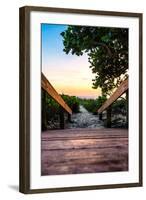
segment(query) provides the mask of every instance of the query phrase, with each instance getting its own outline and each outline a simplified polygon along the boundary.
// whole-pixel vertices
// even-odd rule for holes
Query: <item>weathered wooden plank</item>
[[[121,83],[121,84],[113,94],[112,96],[111,94],[111,96],[98,110],[98,112],[99,114],[105,110],[113,103],[125,92],[127,91],[128,87],[128,79],[126,79],[126,80]]]
[[[114,138],[108,139],[110,138],[102,139],[80,139],[80,138],[77,140],[60,140],[50,141],[49,147],[48,145],[49,141],[44,141],[43,144],[43,148],[44,150],[48,150],[65,149],[63,150],[72,149],[81,149],[98,148],[103,148],[119,146],[123,145],[124,143],[127,144],[127,138]]]
[[[78,137],[78,135],[74,136],[70,135],[70,137],[65,137],[67,136],[61,137],[57,137],[53,136],[53,139],[51,135],[51,137],[44,137],[43,136],[42,141],[52,141],[56,140],[54,141],[60,140],[58,141],[65,140],[63,141],[68,140],[76,140],[83,139],[81,140],[86,139],[93,139],[91,140],[98,139],[108,138],[106,139],[111,138],[109,139],[114,138],[112,139],[116,138],[120,139],[121,138],[127,138],[127,134],[121,135],[119,137],[119,134],[115,135],[110,135],[105,134],[101,135],[94,135],[88,136],[84,135],[86,136],[82,135],[84,136],[79,135]]]
[[[42,133],[41,152],[41,169],[42,175],[52,175],[67,174],[90,173],[104,172],[121,171],[128,171],[128,130],[124,129],[83,129],[79,129],[58,130],[46,131]]]
[[[42,160],[46,162],[42,162],[42,169],[43,167],[42,175],[62,174],[75,173],[88,173],[103,172],[120,171],[124,171],[128,170],[128,159],[127,152],[128,146],[124,144],[121,148],[117,147],[104,149],[105,148],[99,149],[89,149],[69,150],[65,151],[63,150],[47,151],[42,154]]]
[[[76,139],[84,137],[90,138],[95,137],[99,138],[110,137],[122,137],[126,136],[127,138],[127,129],[123,129],[115,128],[117,129],[111,128],[110,129],[104,128],[99,128],[101,129],[95,128],[77,128],[75,129],[54,130],[51,130],[42,132],[42,140],[49,139],[64,139],[64,138],[68,139],[72,138]]]
[[[62,108],[70,114],[72,114],[72,110],[71,109],[65,102],[62,98],[57,92],[51,84],[47,79],[43,73],[41,75],[41,86],[54,100],[58,103],[59,103],[60,106],[62,106]]]

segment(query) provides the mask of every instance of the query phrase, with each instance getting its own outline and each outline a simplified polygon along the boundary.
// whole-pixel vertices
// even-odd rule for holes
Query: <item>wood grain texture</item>
[[[126,79],[126,80],[121,83],[121,84],[109,99],[98,109],[98,113],[100,113],[107,109],[110,105],[116,101],[123,93],[127,91],[128,87],[128,79]]]
[[[59,103],[60,106],[62,106],[62,108],[70,114],[72,114],[72,110],[70,108],[65,102],[62,98],[57,92],[51,84],[47,79],[43,73],[41,73],[41,86],[54,100],[58,103]]]
[[[90,128],[85,129],[79,128],[81,129],[75,129],[55,130],[47,131],[42,133],[41,156],[41,163],[42,175],[52,175],[67,174],[90,173],[104,172],[123,171],[128,171],[128,130],[124,129],[104,129],[106,128],[98,129],[88,129]]]
[[[19,191],[23,193],[27,193],[29,191],[30,185],[30,170],[29,166],[30,156],[30,139],[29,141],[30,133],[30,27],[29,14],[26,8],[24,7],[19,9],[19,34],[20,32],[19,43],[20,66],[19,75],[19,85],[20,83],[19,92],[19,117],[20,115],[19,124]]]

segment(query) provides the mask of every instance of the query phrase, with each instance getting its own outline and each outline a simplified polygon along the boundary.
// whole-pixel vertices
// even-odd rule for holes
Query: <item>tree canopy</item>
[[[117,28],[101,27],[79,26],[68,26],[67,30],[61,33],[62,37],[63,37],[64,51],[66,54],[70,53],[78,56],[82,56],[85,52],[88,56],[88,60],[93,73],[95,74],[95,78],[93,80],[93,88],[101,87],[103,95],[109,94],[116,87],[118,87],[122,80],[127,79],[128,63],[128,29],[124,28]]]

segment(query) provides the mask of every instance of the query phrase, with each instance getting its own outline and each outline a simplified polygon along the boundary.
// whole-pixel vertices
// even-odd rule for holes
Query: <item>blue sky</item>
[[[62,52],[63,46],[62,40],[60,34],[60,33],[67,29],[67,26],[63,25],[44,24],[42,24],[42,50],[43,54],[42,55],[43,61],[47,61],[45,60],[49,57],[55,58],[54,57],[58,56],[63,58],[65,55],[63,51]]]
[[[92,80],[94,77],[89,66],[87,55],[79,56],[74,55],[70,54],[67,55],[63,50],[64,46],[63,45],[63,39],[60,33],[66,30],[68,26],[64,25],[47,24],[43,24],[41,25],[42,43],[42,71],[51,83],[56,90],[61,94],[62,93],[70,95],[74,95],[82,97],[92,98],[96,98],[100,94],[100,90],[98,90],[92,89]]]

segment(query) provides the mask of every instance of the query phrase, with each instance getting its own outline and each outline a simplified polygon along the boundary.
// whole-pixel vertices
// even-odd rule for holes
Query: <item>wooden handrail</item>
[[[67,105],[63,99],[57,92],[51,84],[47,79],[43,73],[41,73],[41,87],[55,100],[64,110],[70,114],[72,114],[72,112],[71,108]]]
[[[112,94],[108,100],[106,100],[104,104],[98,109],[98,113],[100,114],[101,113],[105,110],[113,103],[124,93],[127,91],[128,87],[128,77],[126,80],[125,79],[113,94]]]

